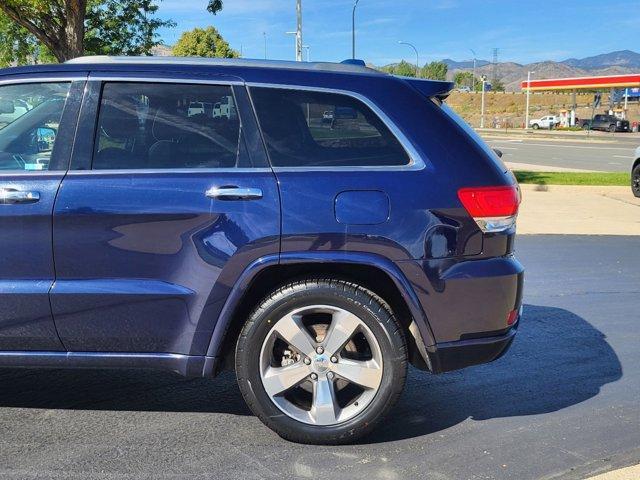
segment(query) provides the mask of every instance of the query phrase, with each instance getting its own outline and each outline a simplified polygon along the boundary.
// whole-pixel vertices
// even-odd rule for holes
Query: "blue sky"
[[[490,60],[494,46],[499,48],[499,60],[526,63],[547,60],[561,60],[571,57],[580,58],[622,49],[640,50],[636,35],[640,26],[640,1],[564,0],[361,0],[357,9],[358,57],[380,66],[404,59],[415,62],[415,55],[409,47],[397,44],[400,40],[414,43],[420,52],[421,63],[446,58],[465,60],[473,57],[470,49],[476,50],[477,58]],[[224,0],[224,10],[215,17],[205,11],[206,0],[165,0],[160,3],[159,15],[177,21],[177,28],[161,31],[162,37],[167,44],[174,44],[182,31],[214,24],[235,49],[242,49],[245,57],[261,59],[264,55],[263,31],[267,33],[267,57],[275,59],[294,59],[294,38],[284,32],[295,29],[295,0]],[[351,57],[351,15],[353,0],[303,0],[303,42],[310,46],[311,61],[338,61]]]

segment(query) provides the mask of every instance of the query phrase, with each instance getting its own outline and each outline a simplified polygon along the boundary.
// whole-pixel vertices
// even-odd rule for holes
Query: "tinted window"
[[[409,163],[409,157],[396,138],[373,111],[360,101],[346,95],[285,89],[253,88],[252,95],[262,130],[273,166],[293,166],[390,166],[405,165]]]
[[[0,170],[42,171],[48,169],[53,152],[60,122],[71,83],[35,83],[28,84],[0,86]]]
[[[241,126],[231,87],[227,86],[150,83],[106,83],[103,88],[94,149],[93,169],[163,169],[252,167],[243,138]]]

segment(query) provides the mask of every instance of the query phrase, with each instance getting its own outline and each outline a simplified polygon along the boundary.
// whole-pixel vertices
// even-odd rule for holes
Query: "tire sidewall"
[[[321,442],[360,436],[388,409],[388,405],[394,398],[398,381],[404,380],[406,365],[403,356],[402,341],[399,335],[395,335],[382,325],[376,314],[366,303],[370,297],[360,290],[355,296],[327,285],[322,285],[314,288],[293,288],[284,290],[283,295],[270,299],[250,317],[249,329],[241,336],[236,357],[236,371],[241,390],[250,389],[249,394],[255,398],[255,402],[248,400],[249,405],[266,424],[287,438]],[[284,414],[272,401],[263,386],[260,373],[260,353],[265,339],[276,321],[293,310],[312,305],[328,305],[343,308],[358,316],[369,328],[377,340],[382,354],[383,372],[381,383],[377,393],[366,408],[356,416],[340,424],[328,426],[316,426],[297,421]],[[391,322],[390,328],[395,328],[395,323]]]

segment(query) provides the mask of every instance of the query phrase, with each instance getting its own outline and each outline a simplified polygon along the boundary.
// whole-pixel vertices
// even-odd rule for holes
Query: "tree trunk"
[[[86,6],[87,0],[66,0],[65,3],[66,18],[67,20],[64,31],[65,40],[64,51],[59,52],[61,55],[55,54],[59,61],[64,61],[81,56],[83,55],[84,27],[84,23],[86,12]]]

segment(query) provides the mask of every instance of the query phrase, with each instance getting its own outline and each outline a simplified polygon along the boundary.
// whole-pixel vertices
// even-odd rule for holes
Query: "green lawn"
[[[596,173],[562,172],[543,172],[521,171],[513,171],[519,183],[524,184],[563,185],[582,185],[605,186],[630,186],[630,173],[608,173],[610,172]]]

